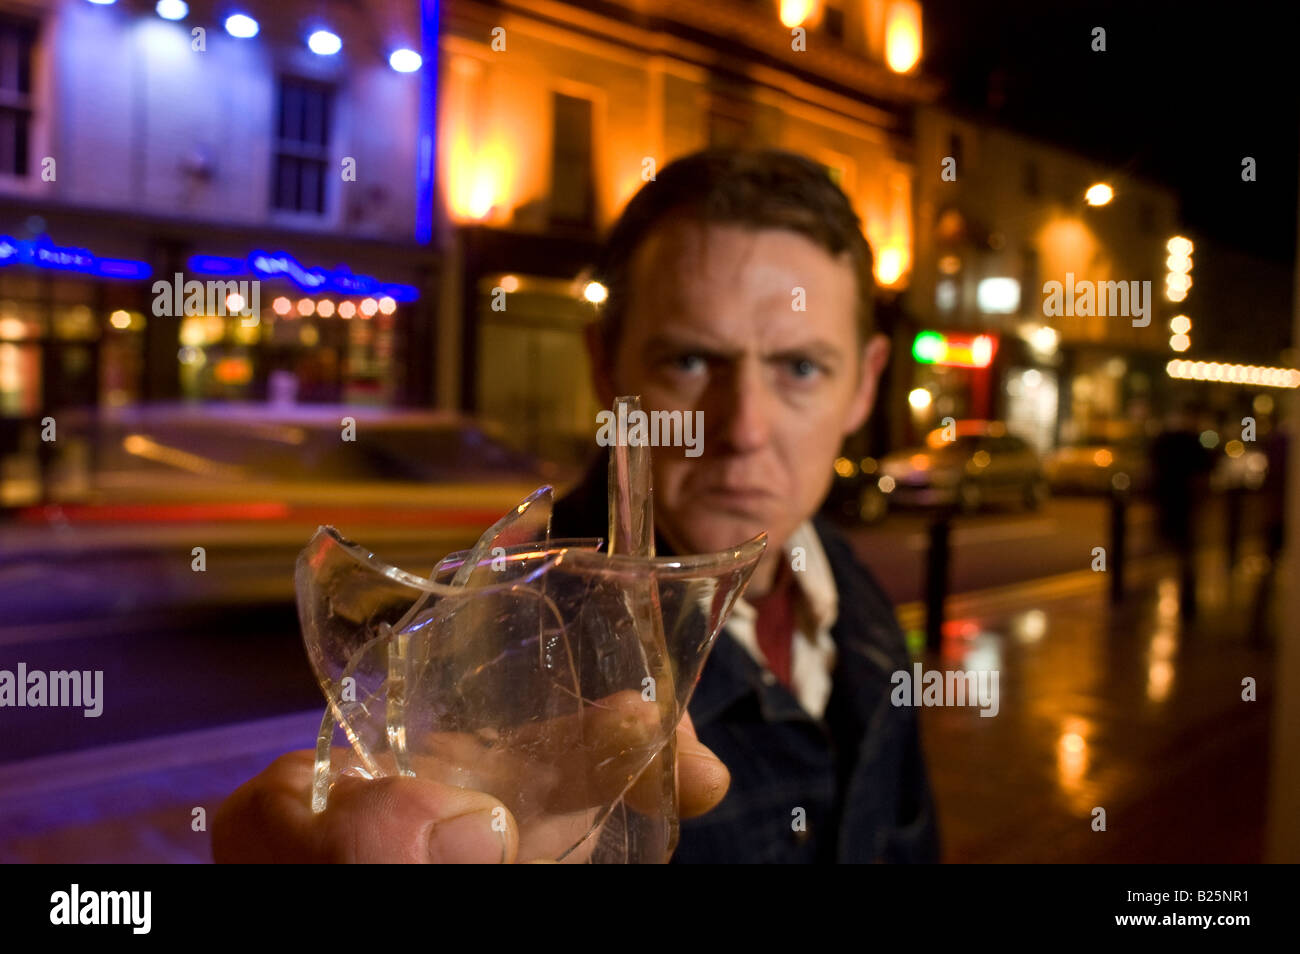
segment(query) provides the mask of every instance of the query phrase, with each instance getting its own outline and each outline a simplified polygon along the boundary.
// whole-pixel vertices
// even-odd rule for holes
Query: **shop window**
[[[555,93],[553,99],[553,136],[551,200],[551,219],[558,224],[589,226],[594,225],[594,191],[592,150],[592,102],[586,99]]]
[[[37,27],[30,22],[4,17],[0,19],[0,173],[19,177],[28,175],[28,144],[32,110],[31,93],[31,62]]]
[[[280,210],[320,215],[325,212],[330,150],[332,90],[319,84],[283,77],[280,82],[273,190],[273,208]]]

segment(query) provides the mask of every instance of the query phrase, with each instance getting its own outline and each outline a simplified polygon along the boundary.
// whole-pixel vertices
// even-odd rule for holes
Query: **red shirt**
[[[792,648],[799,594],[799,587],[787,559],[780,562],[771,590],[762,597],[744,597],[757,613],[755,624],[757,642],[769,668],[784,685],[791,687],[791,668]]]

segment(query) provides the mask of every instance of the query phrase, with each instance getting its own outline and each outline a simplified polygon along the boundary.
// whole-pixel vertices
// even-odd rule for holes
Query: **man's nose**
[[[722,418],[716,434],[721,438],[726,450],[731,453],[748,453],[762,448],[770,438],[772,424],[771,403],[767,385],[763,378],[760,362],[741,361],[735,366],[718,403]]]

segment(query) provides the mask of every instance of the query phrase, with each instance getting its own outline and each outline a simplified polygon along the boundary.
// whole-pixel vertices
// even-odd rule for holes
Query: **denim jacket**
[[[915,708],[890,705],[891,673],[911,668],[911,660],[891,605],[869,572],[858,562],[846,540],[820,517],[813,522],[830,562],[839,598],[839,614],[830,634],[838,647],[831,694],[823,720],[816,719],[723,628],[707,661],[688,707],[699,738],[728,766],[732,783],[722,802],[706,815],[682,821],[674,863],[937,862],[939,858],[937,821],[921,749]],[[551,533],[557,537],[607,536],[605,459],[601,459],[578,488],[556,503]],[[657,552],[670,553],[659,539]]]

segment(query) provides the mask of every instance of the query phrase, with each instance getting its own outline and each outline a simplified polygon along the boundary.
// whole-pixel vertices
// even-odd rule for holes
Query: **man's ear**
[[[844,427],[844,434],[850,434],[862,427],[874,406],[879,379],[889,358],[891,347],[890,339],[884,335],[876,334],[863,346],[860,358],[860,376]]]
[[[587,324],[584,330],[585,342],[592,374],[592,384],[601,407],[608,408],[612,406],[616,396],[613,381],[613,356],[609,352],[603,331],[602,321],[598,320]]]

